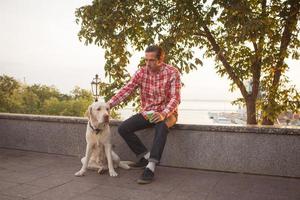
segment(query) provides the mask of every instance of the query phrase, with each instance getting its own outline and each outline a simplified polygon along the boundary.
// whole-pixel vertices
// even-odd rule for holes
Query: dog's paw
[[[98,169],[98,173],[101,174],[103,174],[105,171],[105,169],[101,167],[101,168]]]
[[[117,177],[119,175],[114,171],[109,171],[110,176],[113,177]]]
[[[74,174],[74,175],[78,177],[84,176],[85,172],[86,171],[81,170],[79,171]]]
[[[128,165],[126,163],[123,167],[123,169],[124,169],[128,170],[132,168]]]

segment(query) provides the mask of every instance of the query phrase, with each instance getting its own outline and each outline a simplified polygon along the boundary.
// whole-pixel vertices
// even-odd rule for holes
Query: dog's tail
[[[128,165],[135,163],[131,161],[120,161],[119,163],[119,167],[125,169],[130,169],[130,166]]]

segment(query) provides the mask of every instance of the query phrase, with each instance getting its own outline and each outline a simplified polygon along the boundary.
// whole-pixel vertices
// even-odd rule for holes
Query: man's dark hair
[[[164,57],[164,52],[162,48],[160,46],[156,45],[151,45],[147,47],[145,51],[146,52],[154,52],[156,53],[156,57],[158,60],[162,60]]]

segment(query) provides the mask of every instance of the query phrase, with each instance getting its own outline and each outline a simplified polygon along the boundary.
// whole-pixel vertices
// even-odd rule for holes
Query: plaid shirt
[[[137,71],[128,83],[115,95],[111,98],[108,102],[111,108],[115,106],[120,103],[130,95],[135,89],[139,88],[141,97],[141,114],[146,117],[146,111],[155,111],[160,113],[164,116],[167,117],[173,113],[177,113],[177,108],[180,102],[180,91],[181,87],[180,74],[178,70],[174,67],[170,65],[163,63],[159,71],[157,72],[152,72],[145,66],[137,70]]]

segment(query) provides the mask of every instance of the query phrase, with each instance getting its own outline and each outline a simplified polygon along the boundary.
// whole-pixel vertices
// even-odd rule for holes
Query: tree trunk
[[[247,115],[247,124],[255,125],[257,124],[256,113],[256,99],[252,97],[250,97],[246,99]]]

